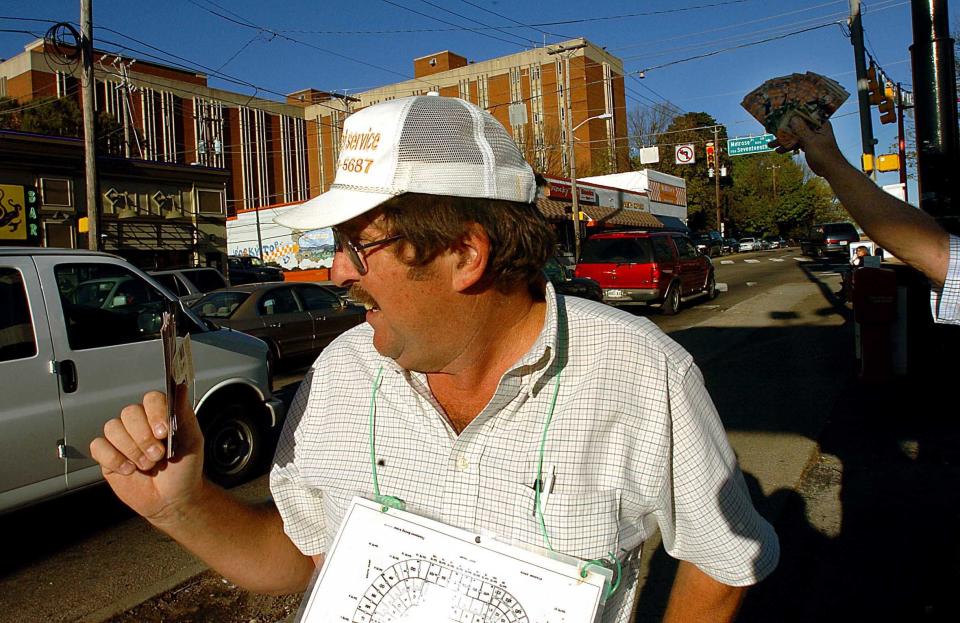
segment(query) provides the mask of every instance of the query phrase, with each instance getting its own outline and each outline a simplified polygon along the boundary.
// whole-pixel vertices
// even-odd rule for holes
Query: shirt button
[[[469,463],[466,457],[461,456],[456,459],[456,467],[458,471],[465,471],[469,467]]]

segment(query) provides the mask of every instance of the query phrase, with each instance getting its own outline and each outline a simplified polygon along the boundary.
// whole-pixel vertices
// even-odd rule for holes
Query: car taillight
[[[660,274],[660,269],[659,264],[654,263],[652,266],[651,276],[651,281],[655,284],[659,282]]]
[[[826,241],[827,244],[837,244],[839,241],[837,239],[833,239],[827,238]]]

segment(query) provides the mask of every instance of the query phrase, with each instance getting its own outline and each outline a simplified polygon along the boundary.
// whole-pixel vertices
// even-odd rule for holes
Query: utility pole
[[[97,194],[96,150],[94,120],[94,107],[95,87],[93,67],[92,20],[92,0],[81,0],[81,38],[80,42],[82,62],[82,112],[84,133],[85,187],[88,228],[88,249],[101,250],[100,235],[100,213]]]
[[[898,146],[899,168],[899,176],[903,191],[903,199],[906,203],[908,199],[907,184],[907,169],[905,143],[904,110],[905,109],[901,84],[898,82],[895,87],[896,95],[897,116],[898,128]]]
[[[714,172],[715,184],[716,225],[718,231],[722,233],[723,229],[721,218],[720,185],[720,168],[719,126],[714,126],[713,130],[714,138],[714,161],[715,168]]]
[[[777,169],[781,168],[782,165],[773,164],[766,168],[772,171],[772,187],[774,203],[778,201],[777,184]]]
[[[864,56],[864,38],[861,17],[860,0],[849,0],[850,10],[849,26],[854,53],[861,131],[863,155],[863,160],[869,159],[871,163],[870,177],[876,182],[875,143],[873,133],[866,64]],[[862,161],[861,166],[866,164]]]
[[[948,230],[955,233],[960,230],[960,199],[956,175],[960,159],[958,136],[957,96],[954,51],[954,40],[950,37],[947,0],[912,0],[913,44],[910,48],[913,74],[919,203],[920,207],[939,221]]]
[[[574,260],[579,260],[580,250],[579,201],[576,174],[576,160],[573,133],[572,112],[570,86],[570,55],[575,51],[586,47],[585,43],[566,47],[562,46],[548,51],[549,55],[564,53],[564,63],[565,85],[564,89],[566,132],[569,171],[571,187],[572,203],[572,220],[575,254]]]

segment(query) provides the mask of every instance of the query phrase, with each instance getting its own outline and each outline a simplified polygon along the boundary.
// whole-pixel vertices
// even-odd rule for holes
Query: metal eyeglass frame
[[[340,233],[336,227],[332,228],[336,250],[343,251],[354,267],[361,276],[367,274],[368,269],[365,260],[365,250],[389,244],[399,240],[404,236],[398,235],[390,236],[366,243],[361,244]]]

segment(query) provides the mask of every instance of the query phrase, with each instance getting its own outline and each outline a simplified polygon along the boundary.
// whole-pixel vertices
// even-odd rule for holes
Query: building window
[[[213,214],[222,216],[225,212],[224,192],[210,189],[197,189],[197,203],[199,208],[199,212],[203,214]]]
[[[73,210],[74,206],[73,197],[72,180],[63,178],[41,178],[40,183],[41,205],[42,208],[68,209]]]
[[[60,223],[47,221],[43,223],[44,231],[44,243],[46,247],[63,248],[76,248],[75,229],[70,223]]]

